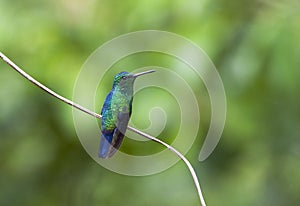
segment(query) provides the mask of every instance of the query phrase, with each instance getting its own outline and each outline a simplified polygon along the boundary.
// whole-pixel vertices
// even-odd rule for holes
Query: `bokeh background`
[[[227,97],[227,121],[221,141],[212,155],[204,162],[198,162],[198,155],[210,121],[209,100],[207,94],[198,97],[200,101],[201,119],[199,135],[191,150],[186,155],[193,165],[198,175],[208,205],[224,206],[241,205],[298,205],[300,201],[300,101],[299,91],[300,63],[300,21],[299,14],[300,4],[298,0],[275,1],[267,0],[243,1],[208,0],[200,1],[194,0],[114,1],[104,0],[72,1],[68,0],[48,1],[29,0],[17,1],[0,0],[0,50],[11,58],[26,71],[43,83],[64,96],[72,98],[73,86],[82,65],[90,54],[103,43],[122,34],[139,30],[154,29],[173,32],[190,39],[205,51],[213,61],[223,80]],[[159,174],[143,177],[132,177],[120,175],[104,169],[90,158],[82,147],[77,137],[73,123],[71,108],[33,86],[4,63],[0,61],[0,205],[41,205],[45,206],[56,205],[199,205],[195,188],[189,173],[183,163],[178,163],[166,171]],[[162,135],[170,137],[167,141],[172,143],[172,134],[178,130],[175,123],[173,128],[169,128]],[[123,149],[130,151],[134,149],[125,143]],[[151,58],[159,62],[155,55],[144,60],[151,62]],[[108,91],[111,86],[108,82],[102,90]],[[150,152],[152,147],[159,150],[155,145],[145,149]]]

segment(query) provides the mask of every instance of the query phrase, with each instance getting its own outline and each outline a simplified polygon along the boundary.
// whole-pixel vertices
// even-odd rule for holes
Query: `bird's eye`
[[[126,79],[128,77],[124,76],[123,75],[122,79]]]

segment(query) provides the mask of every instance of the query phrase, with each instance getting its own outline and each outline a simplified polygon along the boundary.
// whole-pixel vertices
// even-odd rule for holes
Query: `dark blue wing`
[[[131,113],[127,112],[123,112],[118,114],[118,121],[116,126],[117,126],[114,131],[114,133],[112,138],[111,147],[108,156],[109,157],[113,156],[120,147],[125,135],[129,120],[130,116]]]
[[[127,111],[121,112],[118,115],[118,121],[116,126],[117,126],[114,132],[113,137],[112,146],[108,156],[109,157],[113,156],[120,147],[125,135],[129,120],[131,116],[132,110],[132,104],[133,98],[132,98],[129,104],[129,107]]]

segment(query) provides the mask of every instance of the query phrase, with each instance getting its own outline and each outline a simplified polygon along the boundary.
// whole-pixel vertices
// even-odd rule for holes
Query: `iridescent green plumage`
[[[149,71],[136,74],[125,72],[120,72],[115,76],[112,89],[106,98],[101,112],[102,117],[101,124],[101,133],[100,145],[98,153],[98,156],[102,158],[108,158],[112,156],[119,148],[122,142],[131,114],[132,109],[133,91],[133,87],[135,79],[139,76],[147,73],[154,72],[153,70]]]

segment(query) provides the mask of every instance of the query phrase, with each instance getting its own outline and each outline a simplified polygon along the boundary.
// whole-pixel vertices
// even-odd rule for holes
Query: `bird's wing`
[[[116,127],[113,134],[110,150],[108,156],[109,157],[113,156],[120,147],[125,135],[131,113],[131,110],[127,111],[129,112],[120,112],[118,115],[118,117]]]

